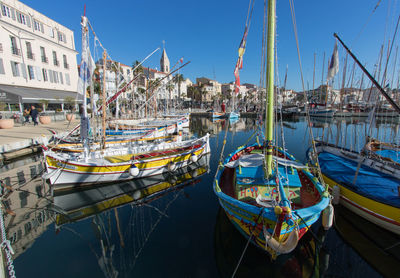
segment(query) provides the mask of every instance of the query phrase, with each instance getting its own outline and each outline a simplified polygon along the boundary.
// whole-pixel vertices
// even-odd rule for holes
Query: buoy
[[[340,187],[337,185],[335,185],[332,190],[332,194],[331,194],[333,198],[332,201],[332,202],[334,205],[338,205],[340,200]]]
[[[176,164],[175,163],[171,161],[168,165],[168,170],[171,171],[175,171],[176,169]]]
[[[193,163],[196,163],[198,160],[198,156],[197,155],[193,153],[190,158]]]
[[[138,167],[134,164],[132,164],[130,169],[129,171],[130,175],[134,177],[138,176],[139,172],[139,171]]]
[[[322,226],[323,226],[325,230],[327,230],[332,227],[333,223],[334,211],[333,205],[331,203],[323,210],[322,215]]]

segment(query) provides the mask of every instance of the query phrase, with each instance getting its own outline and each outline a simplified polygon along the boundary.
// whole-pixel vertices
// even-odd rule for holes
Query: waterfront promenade
[[[53,136],[52,130],[60,134],[65,133],[77,125],[81,121],[75,120],[70,122],[66,121],[59,121],[44,125],[42,124],[35,126],[31,123],[25,125],[15,124],[13,128],[9,129],[0,129],[0,160],[4,160],[9,159],[34,152],[34,148],[42,144],[46,144]]]

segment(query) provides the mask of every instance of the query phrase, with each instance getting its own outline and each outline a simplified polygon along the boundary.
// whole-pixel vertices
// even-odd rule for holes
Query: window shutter
[[[63,84],[64,84],[63,80],[63,76],[62,72],[59,72],[60,79],[60,83]]]
[[[68,73],[66,73],[65,76],[66,81],[67,85],[70,85],[70,77]]]
[[[30,16],[28,15],[26,15],[26,20],[28,28],[29,27],[31,27],[31,23]]]
[[[41,32],[44,33],[44,27],[42,23],[40,23],[41,28]]]
[[[1,57],[0,60],[0,74],[5,74],[5,72],[3,63],[3,59]]]
[[[15,20],[16,19],[15,12],[14,8],[10,8],[12,19]]]
[[[27,78],[27,69],[25,64],[23,63],[21,63],[21,72],[23,77],[26,78]]]
[[[42,73],[40,67],[35,66],[37,67],[35,67],[37,79],[39,81],[43,80],[42,79]]]
[[[54,83],[52,70],[48,70],[48,76],[51,83]]]

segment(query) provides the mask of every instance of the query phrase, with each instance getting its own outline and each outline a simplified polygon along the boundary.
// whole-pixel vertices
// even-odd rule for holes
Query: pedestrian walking
[[[31,108],[30,115],[34,124],[34,126],[38,125],[37,119],[38,115],[38,111],[36,109],[34,105],[32,105]]]

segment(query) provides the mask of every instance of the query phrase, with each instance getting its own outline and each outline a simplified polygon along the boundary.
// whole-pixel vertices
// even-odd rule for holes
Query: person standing
[[[35,127],[37,125],[38,125],[37,119],[38,115],[38,111],[36,109],[34,105],[32,105],[31,108],[30,114]]]
[[[30,112],[28,108],[25,108],[23,112],[24,122],[23,124],[25,124],[29,123],[29,120]]]

